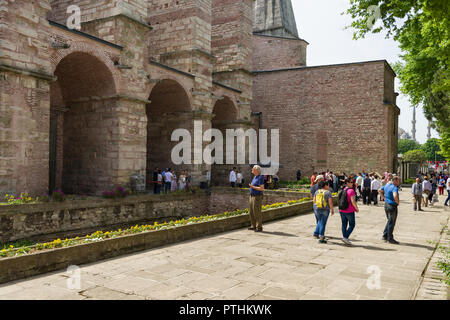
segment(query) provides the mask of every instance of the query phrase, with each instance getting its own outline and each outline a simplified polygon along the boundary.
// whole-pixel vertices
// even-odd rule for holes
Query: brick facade
[[[217,164],[211,166],[201,163],[175,165],[171,161],[170,151],[177,142],[170,141],[173,130],[183,127],[193,134],[194,120],[200,120],[204,131],[211,128],[222,130],[237,129],[283,127],[282,148],[283,176],[298,170],[285,167],[303,165],[304,172],[326,165],[337,169],[350,167],[346,157],[341,158],[343,136],[338,125],[314,132],[310,129],[314,120],[336,123],[343,121],[345,112],[352,107],[351,119],[366,124],[378,122],[379,130],[369,139],[369,131],[357,136],[359,149],[369,149],[361,153],[360,165],[369,160],[376,162],[375,168],[389,168],[394,161],[397,147],[394,134],[398,128],[393,74],[384,62],[275,72],[258,72],[276,69],[306,67],[306,41],[298,38],[291,6],[276,0],[170,0],[114,0],[110,1],[62,0],[45,0],[33,1],[18,0],[0,2],[0,193],[28,192],[37,195],[58,188],[70,193],[99,193],[118,184],[128,184],[130,175],[135,173],[146,175],[155,167],[190,170],[195,185],[204,180],[206,171],[211,169],[213,182],[217,184],[227,184],[229,170],[235,165]],[[253,25],[254,17],[262,17],[259,10],[268,6],[273,1],[276,25],[265,31],[261,23]],[[71,14],[67,9],[69,5],[78,5],[81,10],[81,30],[70,30],[65,25]],[[248,165],[238,165],[248,182],[250,175]],[[311,153],[292,152],[301,146]],[[192,158],[203,150],[192,148]],[[261,119],[251,112],[262,112]],[[274,82],[282,86],[274,91]],[[264,16],[266,27],[270,17]],[[373,149],[373,141],[381,145]],[[203,148],[211,142],[203,141]]]

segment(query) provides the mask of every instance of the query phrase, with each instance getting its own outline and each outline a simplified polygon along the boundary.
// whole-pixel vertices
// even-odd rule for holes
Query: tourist
[[[362,191],[363,204],[366,205],[370,205],[371,201],[370,200],[371,186],[371,182],[372,182],[369,175],[366,175],[364,179],[363,180],[362,185],[360,191]]]
[[[399,244],[399,242],[395,240],[393,234],[397,218],[398,212],[399,198],[399,194],[398,187],[400,183],[400,178],[396,176],[392,178],[392,183],[388,184],[382,188],[385,194],[385,211],[387,219],[387,222],[384,230],[382,239],[387,242],[394,244]]]
[[[333,183],[329,186],[332,187],[333,192],[337,192],[338,190],[338,179],[336,175],[332,172],[331,171],[332,182]]]
[[[448,195],[448,196],[444,204],[444,206],[450,206],[450,202],[449,204],[450,198],[450,177],[448,177],[446,183],[446,187]]]
[[[373,180],[371,183],[371,189],[370,187],[371,193],[370,197],[376,207],[378,204],[378,190],[381,189],[382,186],[378,176],[376,175],[375,175]]]
[[[343,241],[346,245],[351,245],[349,238],[355,227],[355,212],[359,212],[359,209],[357,205],[356,198],[356,194],[353,188],[352,189],[353,183],[353,179],[348,177],[345,181],[346,186],[341,192],[344,197],[346,193],[347,203],[347,208],[339,208],[340,216],[341,216]]]
[[[325,236],[324,237],[326,225],[331,209],[331,214],[334,215],[333,201],[331,192],[328,190],[330,189],[328,181],[321,181],[318,185],[318,189],[314,195],[313,202],[316,206],[316,216],[317,226],[314,233],[315,237],[319,238],[319,243],[326,243]]]
[[[425,211],[421,209],[422,198],[423,200],[422,184],[420,180],[420,178],[416,178],[416,182],[413,184],[411,192],[413,196],[414,207],[414,211],[417,211],[417,206],[419,211]]]
[[[161,192],[163,177],[162,179],[162,174],[161,170],[158,170],[156,182],[156,194],[160,194]]]
[[[238,187],[241,188],[243,187],[243,176],[241,172],[239,171],[241,170],[237,170],[237,174],[236,176]]]
[[[312,176],[311,177],[311,186],[310,184],[311,188],[315,183],[316,178],[317,176],[317,172],[314,172]]]
[[[435,176],[433,174],[432,177],[430,181],[432,188],[429,197],[430,206],[433,206],[435,201],[436,202],[437,202],[436,195],[435,197],[437,190],[437,180]]]
[[[299,169],[296,174],[297,181],[300,181],[301,179],[301,170]]]
[[[261,173],[261,166],[255,165],[252,169],[252,173],[254,177],[252,181],[249,185],[250,189],[249,210],[249,214],[251,225],[248,229],[257,232],[263,232],[262,221],[262,205],[264,186],[264,179]]]
[[[439,189],[439,195],[444,195],[444,191],[446,180],[445,182],[444,177],[442,174],[439,179],[438,185]]]
[[[179,177],[178,184],[178,189],[181,190],[185,190],[186,184],[186,178],[185,171],[183,170],[180,175]]]
[[[355,184],[357,189],[359,193],[359,196],[357,193],[356,196],[356,201],[360,201],[359,200],[362,196],[362,189],[363,179],[362,173],[359,173],[357,177],[356,178]],[[356,189],[355,188],[355,192],[356,194]]]
[[[170,168],[167,168],[164,177],[164,185],[165,183],[164,191],[167,195],[170,192],[171,188],[171,186],[173,175]]]
[[[230,183],[232,188],[235,188],[237,179],[236,172],[236,168],[235,166],[232,170],[231,172],[230,170],[229,181]]]
[[[159,168],[155,167],[155,169],[153,171],[152,176],[153,192],[155,194],[157,194],[157,190],[158,186],[157,180],[159,171]]]
[[[175,173],[176,172],[173,172],[171,180],[171,184],[170,188],[172,192],[177,191],[177,177]]]
[[[314,183],[314,184],[310,189],[310,198],[312,199],[315,193],[318,189],[318,184],[322,181],[324,181],[324,179],[323,175],[318,175],[315,180]]]
[[[428,177],[425,176],[422,185],[422,189],[424,193],[423,198],[423,203],[425,207],[428,207],[429,196],[432,190],[432,186],[430,182],[428,181]]]

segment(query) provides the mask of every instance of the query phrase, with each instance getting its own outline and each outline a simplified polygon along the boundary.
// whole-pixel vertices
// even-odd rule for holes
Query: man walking
[[[372,182],[371,183],[371,199],[372,199],[375,206],[379,205],[378,204],[378,191],[381,187],[381,182],[376,174]]]
[[[230,173],[229,177],[229,181],[231,185],[232,188],[235,188],[236,183],[237,179],[236,171],[236,167],[234,167],[232,171]]]
[[[419,211],[425,211],[421,209],[422,198],[423,200],[422,189],[422,183],[420,182],[420,178],[416,178],[416,182],[413,184],[411,192],[413,196],[414,206],[414,211],[417,211],[417,205]]]
[[[360,195],[356,194],[356,200],[358,202],[359,200],[362,196],[362,190],[363,178],[362,173],[359,173],[357,177],[356,178],[356,187]],[[356,189],[355,192],[356,193]]]
[[[446,206],[450,206],[450,181],[450,177],[448,177],[446,183],[446,188],[448,195],[448,196],[444,204]]]
[[[363,180],[362,190],[363,204],[368,205],[370,205],[371,201],[370,201],[371,183],[372,182],[369,176],[367,174]]]
[[[391,183],[386,185],[382,188],[384,192],[385,196],[385,211],[387,219],[387,223],[384,230],[383,235],[383,240],[392,244],[400,244],[394,238],[393,234],[397,218],[398,212],[399,198],[398,187],[400,183],[400,180],[398,176],[394,176]]]
[[[432,186],[430,182],[429,182],[427,177],[424,177],[424,180],[422,184],[422,189],[425,194],[423,197],[423,199],[425,207],[428,207],[428,203],[429,195],[430,195],[432,190]]]

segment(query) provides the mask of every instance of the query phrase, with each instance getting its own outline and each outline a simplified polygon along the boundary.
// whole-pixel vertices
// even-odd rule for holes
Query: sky
[[[353,34],[352,29],[344,30],[345,27],[351,24],[352,20],[348,14],[340,15],[350,7],[350,0],[292,0],[293,7],[297,25],[299,37],[309,42],[307,54],[307,66],[313,66],[376,60],[387,60],[391,65],[400,59],[401,50],[393,39],[386,39],[384,33],[367,35],[365,39],[353,40]],[[397,98],[397,104],[401,111],[399,118],[399,127],[405,130],[411,134],[413,113],[408,97],[400,93],[400,83],[397,78],[395,89],[400,94]],[[424,116],[422,108],[418,107],[416,113],[416,140],[422,144],[426,142],[428,122]],[[432,129],[431,137],[439,138],[438,133]],[[374,28],[378,27],[381,21],[374,24]]]

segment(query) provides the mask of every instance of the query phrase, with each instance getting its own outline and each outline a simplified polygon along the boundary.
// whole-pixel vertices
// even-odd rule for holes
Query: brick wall
[[[324,171],[328,168],[336,172],[354,172],[363,170],[392,171],[392,162],[387,155],[393,153],[395,147],[392,127],[398,120],[394,112],[395,107],[383,103],[385,92],[392,91],[392,85],[388,91],[385,86],[390,84],[385,82],[385,71],[388,66],[384,61],[342,65],[302,68],[290,71],[258,73],[255,78],[252,108],[254,112],[263,111],[263,128],[280,128],[280,162],[284,167],[279,172],[280,180],[294,180],[297,169],[301,169],[304,175],[308,175],[315,171]],[[277,90],[273,90],[273,83],[277,83]]]
[[[253,41],[253,70],[257,71],[260,70],[268,70],[288,68],[303,66],[306,66],[306,52],[308,43],[306,41],[297,39],[292,39],[277,37],[254,35],[252,39]]]

